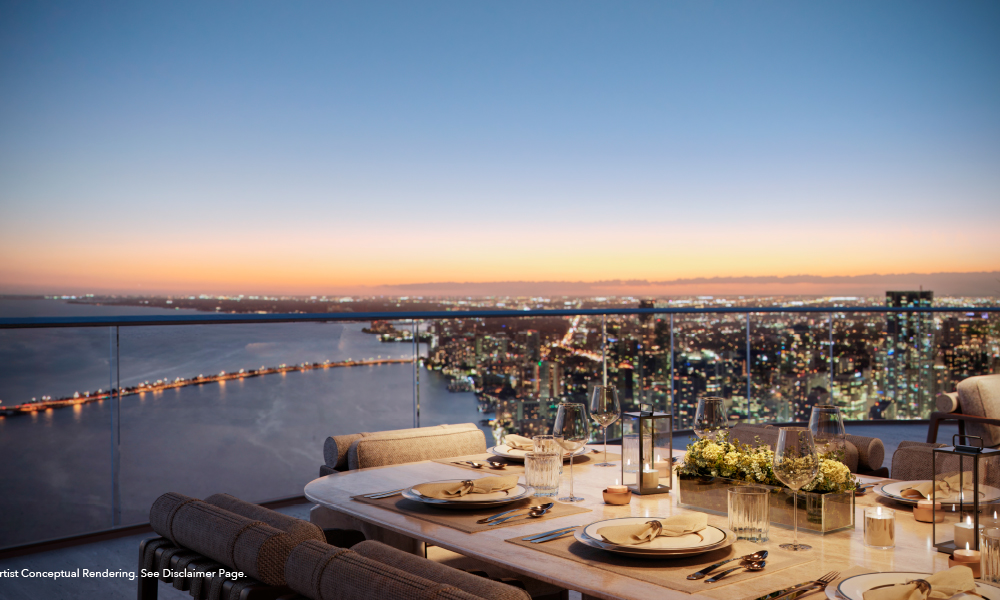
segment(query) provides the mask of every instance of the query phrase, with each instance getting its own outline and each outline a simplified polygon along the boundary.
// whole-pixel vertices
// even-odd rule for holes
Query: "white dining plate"
[[[531,496],[535,493],[533,487],[518,483],[515,487],[509,490],[480,494],[468,494],[464,496],[448,499],[432,498],[421,494],[414,488],[407,489],[402,492],[402,496],[409,500],[442,507],[463,508],[474,508],[505,505]],[[450,479],[427,483],[461,482],[465,479]]]
[[[684,550],[669,550],[643,549],[643,545],[633,546],[618,546],[592,538],[582,530],[576,530],[573,535],[580,543],[621,555],[626,555],[638,558],[652,558],[661,559],[680,558],[702,554],[731,546],[736,540],[736,534],[724,529],[724,539],[714,545]]]
[[[845,579],[835,588],[831,586],[827,587],[825,591],[828,599],[833,600],[863,600],[864,592],[881,585],[887,585],[903,583],[917,579],[925,579],[932,574],[927,573],[909,572],[888,572],[859,575]],[[1000,600],[1000,588],[977,582],[977,593],[987,600]],[[975,598],[973,595],[968,598]]]
[[[511,448],[505,445],[499,445],[490,448],[489,452],[495,455],[519,462],[523,462],[525,456],[529,451]],[[571,453],[567,451],[563,453],[564,460],[568,459],[571,455],[576,456],[583,454],[587,452],[587,448],[585,446]]]
[[[872,490],[877,494],[899,502],[914,505],[923,498],[910,498],[902,496],[902,491],[913,486],[928,482],[928,480],[918,480],[914,481],[905,481],[888,483],[876,486]],[[992,502],[1000,500],[1000,489],[991,486],[983,485],[979,485],[980,502]],[[946,497],[937,496],[937,500],[946,503],[954,503],[960,501],[959,494],[953,494]],[[966,501],[972,503],[971,492],[967,496]]]
[[[685,551],[698,549],[715,545],[725,540],[725,531],[712,526],[708,526],[698,533],[672,537],[658,536],[649,542],[629,547],[631,549],[639,548],[645,551],[654,550]],[[607,543],[598,532],[601,528],[615,526],[640,525],[652,520],[652,517],[628,517],[601,521],[590,524],[583,529],[584,533],[594,540]]]

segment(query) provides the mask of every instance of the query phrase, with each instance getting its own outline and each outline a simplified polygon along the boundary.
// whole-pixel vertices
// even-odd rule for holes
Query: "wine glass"
[[[604,439],[604,462],[594,465],[598,467],[612,467],[616,465],[607,461],[607,427],[618,419],[621,415],[621,409],[615,386],[598,385],[594,387],[589,406],[591,418],[602,428]]]
[[[695,434],[700,438],[707,438],[715,440],[720,432],[728,430],[729,426],[727,413],[724,399],[715,397],[699,398],[693,428]]]
[[[574,460],[573,453],[585,445],[590,436],[589,424],[586,413],[585,404],[561,402],[558,406],[553,428],[553,435],[563,436],[559,443],[565,450],[570,451],[570,485],[569,496],[557,499],[564,502],[575,502],[582,501],[583,497],[575,497],[574,492],[573,466]]]
[[[841,413],[838,407],[829,405],[817,405],[812,408],[809,423],[809,427],[819,454],[824,454],[836,452],[846,452],[846,434]],[[839,460],[844,460],[843,455]]]
[[[793,491],[793,544],[780,544],[783,549],[795,551],[810,550],[811,546],[797,543],[797,518],[798,512],[797,491],[814,479],[819,472],[819,460],[811,431],[807,428],[799,427],[784,427],[780,429],[774,452],[773,465],[774,474],[783,483]]]

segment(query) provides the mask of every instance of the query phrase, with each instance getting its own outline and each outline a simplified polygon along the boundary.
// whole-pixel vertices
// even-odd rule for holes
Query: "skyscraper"
[[[885,392],[883,417],[927,419],[931,411],[934,393],[933,376],[934,321],[931,313],[902,312],[886,314],[886,334],[884,351],[885,379],[882,388]],[[886,296],[886,306],[897,308],[930,308],[933,303],[933,291],[887,291]]]

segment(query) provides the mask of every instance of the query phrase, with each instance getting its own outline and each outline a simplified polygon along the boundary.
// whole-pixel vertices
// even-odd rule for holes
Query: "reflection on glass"
[[[699,399],[693,426],[694,433],[700,438],[716,439],[719,433],[728,430],[729,426],[727,413],[724,398],[709,398]]]
[[[604,439],[604,461],[594,466],[601,467],[611,467],[615,465],[607,461],[607,427],[621,416],[621,410],[616,389],[612,386],[601,385],[595,387],[591,396],[590,409],[591,418],[601,427]]]
[[[773,467],[775,475],[778,479],[793,491],[793,544],[780,544],[781,548],[794,551],[810,550],[811,546],[798,543],[797,532],[798,511],[797,491],[814,479],[819,472],[819,461],[811,431],[801,427],[785,427],[780,429],[774,452]]]
[[[809,424],[809,428],[813,436],[818,453],[823,454],[838,452],[842,453],[846,452],[846,435],[841,413],[838,407],[826,405],[817,405],[812,408]]]
[[[585,406],[581,404],[564,402],[559,404],[553,427],[553,435],[563,436],[559,442],[569,453],[574,453],[586,444],[590,436],[589,423],[586,414]],[[575,497],[574,492],[573,465],[575,458],[570,455],[570,482],[569,495],[558,500],[566,502],[575,502],[582,501],[583,497]]]

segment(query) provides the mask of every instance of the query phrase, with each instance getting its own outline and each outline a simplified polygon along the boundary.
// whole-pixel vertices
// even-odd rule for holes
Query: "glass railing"
[[[0,498],[0,548],[146,522],[149,505],[162,492],[176,491],[198,497],[222,490],[255,502],[295,496],[318,474],[324,438],[331,435],[462,422],[476,422],[492,444],[508,431],[528,435],[548,431],[559,400],[585,402],[593,386],[605,380],[618,388],[624,411],[636,410],[641,402],[674,413],[676,429],[690,429],[699,396],[726,397],[734,421],[783,422],[806,420],[813,404],[836,403],[850,420],[927,419],[936,396],[970,375],[1000,372],[1000,307],[921,309],[852,308],[848,307],[564,310],[266,315],[197,313],[154,317],[86,317],[0,320],[0,479],[6,483]],[[617,424],[608,431],[611,438],[621,434]]]

